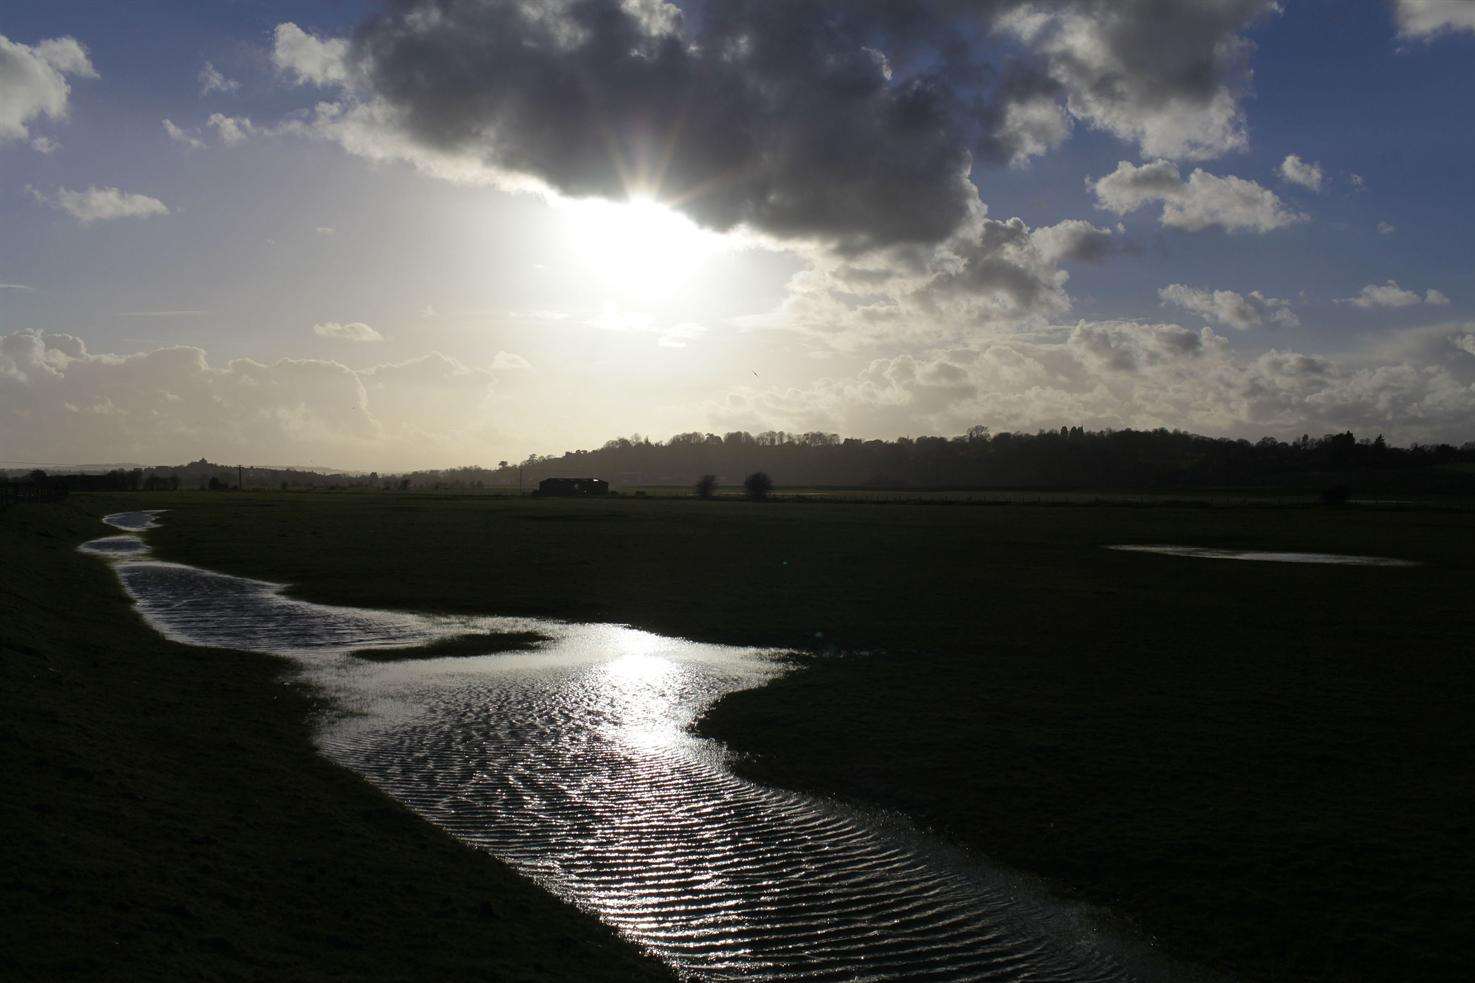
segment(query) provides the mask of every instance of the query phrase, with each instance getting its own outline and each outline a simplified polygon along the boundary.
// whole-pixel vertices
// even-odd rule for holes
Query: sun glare
[[[629,295],[647,299],[664,297],[675,293],[721,246],[722,236],[702,229],[679,213],[649,198],[617,202],[590,199],[570,203],[570,229],[578,252],[593,271],[612,288]]]

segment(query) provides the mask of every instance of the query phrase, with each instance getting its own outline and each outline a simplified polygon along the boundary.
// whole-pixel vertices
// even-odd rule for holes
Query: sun
[[[571,236],[578,255],[607,288],[631,299],[653,300],[673,296],[722,246],[722,235],[702,229],[685,216],[651,198],[633,198],[624,202],[588,199],[568,203]]]

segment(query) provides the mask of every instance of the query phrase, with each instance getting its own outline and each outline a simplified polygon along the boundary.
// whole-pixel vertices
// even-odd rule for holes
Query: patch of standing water
[[[78,548],[84,552],[105,555],[117,556],[124,555],[141,555],[148,552],[148,548],[138,536],[130,535],[122,535],[100,538],[83,544]]]
[[[1296,564],[1316,564],[1393,567],[1409,567],[1419,565],[1417,561],[1389,558],[1307,552],[1268,551],[1264,550],[1236,550],[1166,545],[1109,545],[1107,549],[1129,552],[1141,552],[1197,558],[1289,563]]]
[[[728,770],[724,747],[692,735],[689,724],[726,693],[761,685],[786,670],[778,655],[754,649],[701,644],[612,625],[575,625],[519,618],[433,616],[320,605],[282,597],[283,586],[122,554],[112,565],[146,621],[181,643],[291,655],[344,711],[326,720],[318,739],[324,752],[462,840],[481,847],[607,922],[690,977],[708,979],[903,980],[1069,980],[1186,979],[1183,967],[1169,967],[1142,946],[1124,944],[1016,877],[977,862],[918,832],[904,821],[745,781]],[[456,634],[531,630],[550,636],[538,651],[383,663],[351,658],[350,649],[415,645]],[[130,512],[104,520],[120,528],[151,528],[153,516]]]

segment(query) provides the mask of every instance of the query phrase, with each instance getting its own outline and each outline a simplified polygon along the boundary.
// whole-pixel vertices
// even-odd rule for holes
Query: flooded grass
[[[621,499],[599,503],[427,496],[195,496],[171,497],[170,523],[149,535],[162,557],[294,585],[293,595],[334,603],[453,613],[496,613],[623,623],[690,639],[874,654],[817,660],[763,688],[728,695],[698,725],[740,752],[736,765],[751,778],[900,810],[983,855],[1048,878],[1060,892],[1131,922],[1173,954],[1252,979],[1462,979],[1475,920],[1475,859],[1468,849],[1468,818],[1475,808],[1475,665],[1466,654],[1475,630],[1475,514],[1408,509],[956,506]],[[1185,561],[1101,548],[1126,543],[1368,556],[1419,562],[1415,567]]]
[[[536,632],[493,632],[458,635],[417,646],[382,648],[364,648],[354,650],[348,654],[360,659],[383,662],[429,659],[448,657],[470,657],[501,653],[529,651],[536,649],[550,640],[550,636]]]
[[[194,648],[166,641],[140,620],[106,563],[75,548],[107,531],[97,520],[134,502],[79,495],[58,504],[27,504],[0,511],[0,776],[0,868],[0,978],[21,980],[266,979],[444,980],[665,979],[668,971],[605,928],[486,855],[461,844],[315,752],[312,721],[322,704],[315,690],[291,683],[286,662],[269,656]]]

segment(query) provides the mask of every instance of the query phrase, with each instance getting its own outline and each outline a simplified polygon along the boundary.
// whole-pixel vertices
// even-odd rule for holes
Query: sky
[[[1475,0],[852,0],[688,0],[363,0],[97,3],[9,0],[0,11],[0,465],[219,462],[387,470],[483,464],[600,445],[616,435],[779,430],[880,438],[1069,426],[1167,428],[1253,439],[1351,430],[1401,443],[1475,440]]]

